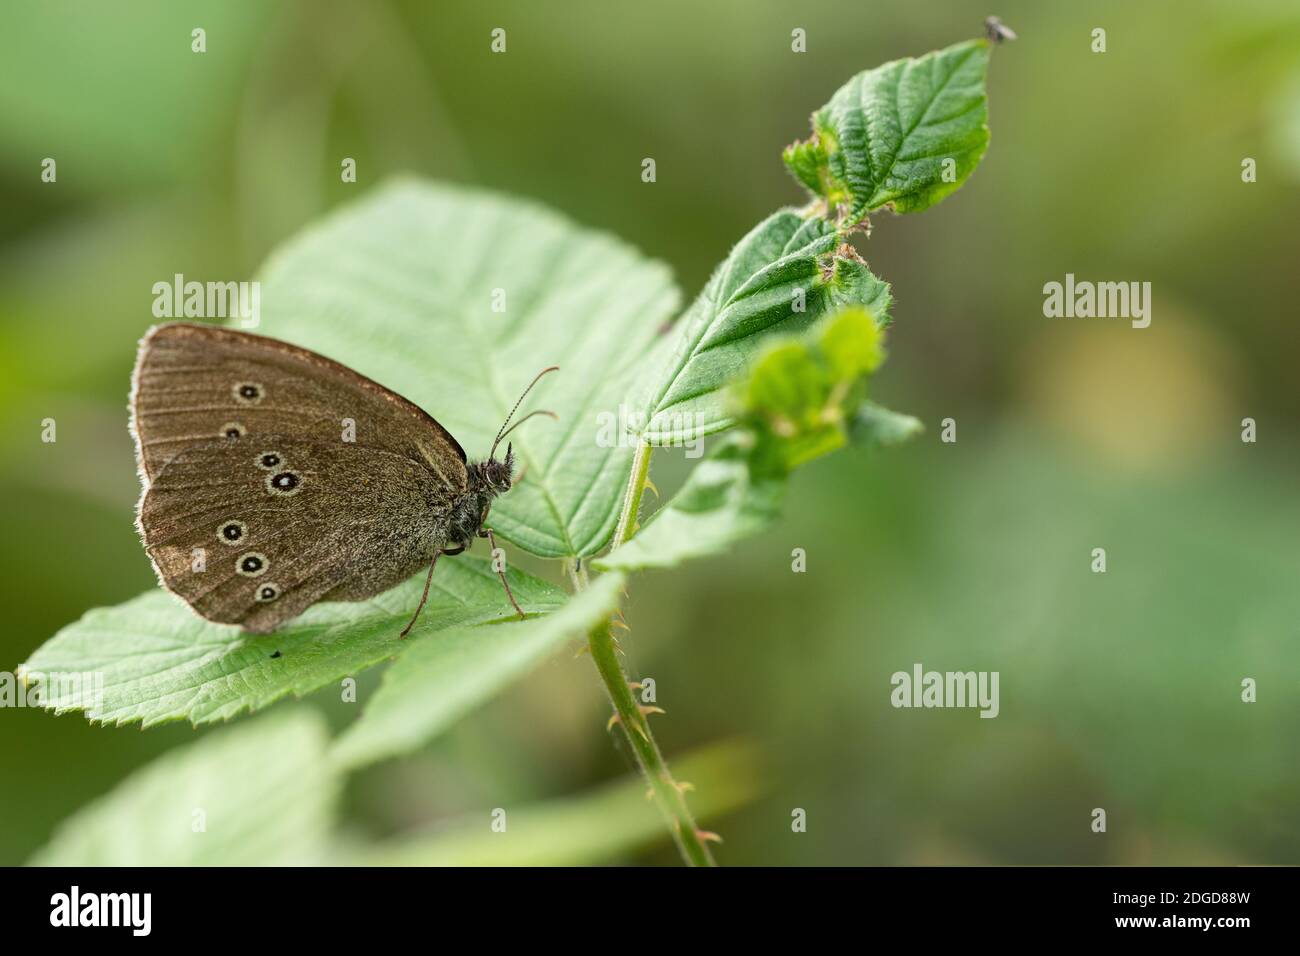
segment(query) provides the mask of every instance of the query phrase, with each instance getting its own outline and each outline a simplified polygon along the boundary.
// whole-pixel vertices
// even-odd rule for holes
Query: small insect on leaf
[[[987,39],[996,44],[1006,41],[1013,41],[1018,38],[1016,33],[1002,23],[997,16],[989,16],[985,22],[985,31]]]

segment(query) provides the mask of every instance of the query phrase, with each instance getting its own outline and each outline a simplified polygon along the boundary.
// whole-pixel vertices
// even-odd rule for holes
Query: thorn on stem
[[[694,833],[699,841],[717,843],[721,844],[723,840],[720,835],[715,832],[697,829]]]
[[[616,713],[611,716],[607,722],[606,727],[607,732],[611,731],[615,725],[623,726],[625,730],[627,726],[623,721],[620,714]],[[643,738],[647,743],[649,739],[646,734],[644,729],[636,722],[631,725],[633,730]]]

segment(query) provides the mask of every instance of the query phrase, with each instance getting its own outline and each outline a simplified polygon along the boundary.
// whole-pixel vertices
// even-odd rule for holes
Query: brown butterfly
[[[497,549],[492,530],[485,523],[494,498],[512,488],[514,460],[510,444],[502,461],[494,456],[503,437],[538,411],[509,424],[522,399],[550,367],[534,378],[503,424],[485,461],[470,462],[454,437],[418,406],[341,364],[307,350],[258,334],[178,321],[152,327],[141,341],[132,380],[131,425],[143,488],[136,523],[160,582],[207,620],[236,624],[253,633],[271,632],[318,601],[359,601],[391,588],[429,565],[420,605],[400,636],[407,635],[425,604],[437,558],[461,553],[481,536]],[[511,605],[523,617],[503,571],[497,570]]]

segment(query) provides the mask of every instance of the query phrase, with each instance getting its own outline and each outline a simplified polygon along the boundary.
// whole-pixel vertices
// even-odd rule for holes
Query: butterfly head
[[[477,468],[480,487],[484,490],[496,495],[503,494],[512,487],[515,460],[513,454],[512,445],[508,444],[504,460],[491,457],[477,464]]]
[[[512,445],[508,444],[504,459],[496,459],[495,454],[501,440],[517,427],[536,415],[544,415],[555,419],[559,417],[553,412],[546,410],[536,410],[511,423],[514,415],[522,401],[541,378],[550,372],[559,370],[556,365],[542,370],[524,391],[514,405],[498,433],[486,459],[471,466],[471,482],[483,491],[493,495],[502,494],[510,489],[514,482],[514,459]]]

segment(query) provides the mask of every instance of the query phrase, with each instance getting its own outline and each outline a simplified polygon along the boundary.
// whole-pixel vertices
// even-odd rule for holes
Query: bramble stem
[[[616,720],[636,757],[639,766],[650,788],[650,793],[668,823],[676,844],[685,862],[693,866],[716,866],[713,856],[687,805],[682,788],[673,778],[651,731],[647,717],[641,710],[633,694],[627,674],[620,661],[610,622],[604,622],[588,634],[588,647],[614,709]],[[648,476],[652,446],[643,443],[638,445],[611,550],[626,542],[635,533],[640,506]],[[574,584],[580,588],[585,582],[585,575],[574,574]]]
[[[691,866],[716,866],[707,844],[700,834],[681,789],[672,776],[651,732],[647,718],[640,710],[619,659],[608,625],[603,624],[590,631],[588,642],[591,655],[611,700],[620,726],[634,753],[655,801],[668,823],[683,859]]]

